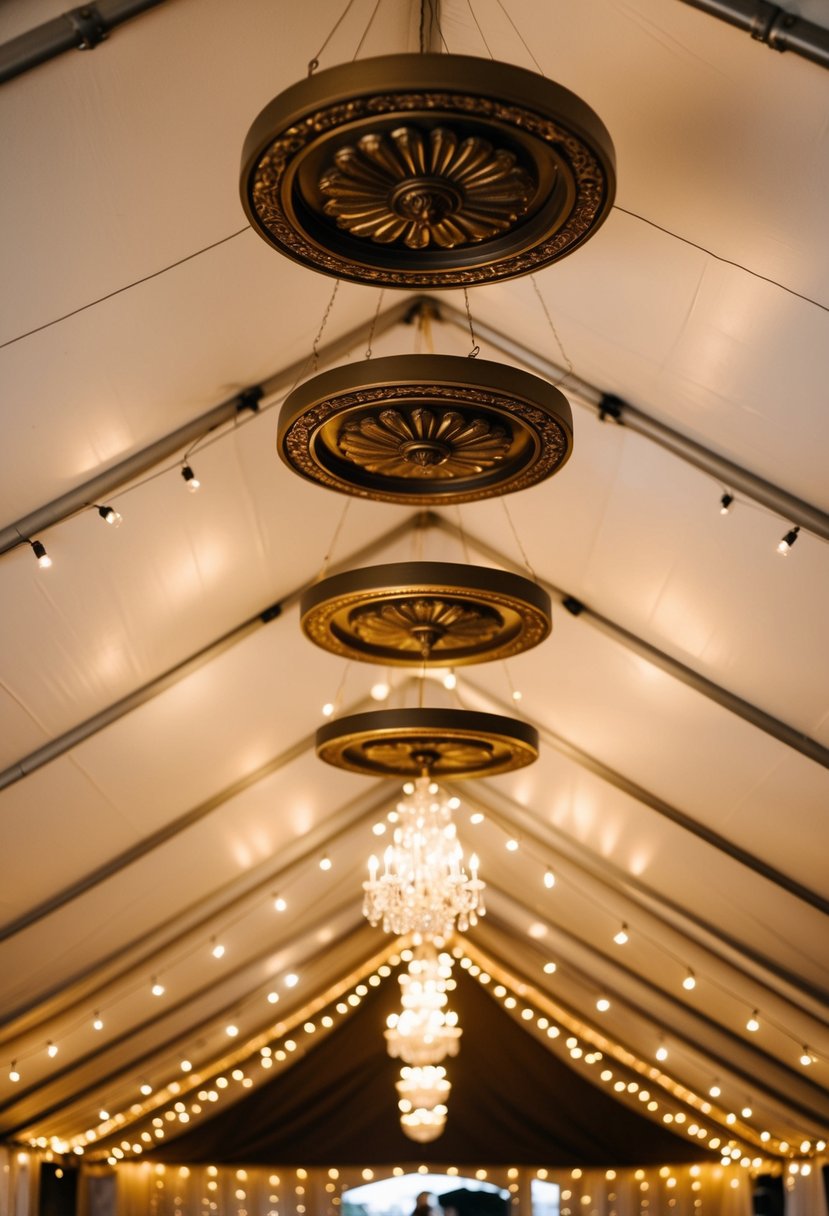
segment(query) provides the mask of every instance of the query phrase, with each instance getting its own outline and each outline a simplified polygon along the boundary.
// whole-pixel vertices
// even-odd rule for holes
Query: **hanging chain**
[[[542,307],[550,329],[560,351],[566,370],[563,376],[558,380],[552,383],[560,386],[569,376],[574,374],[574,367],[566,351],[560,338],[545,301],[539,289],[534,275],[529,275],[532,285]]]
[[[313,342],[312,351],[312,369],[315,374],[317,370],[319,361],[319,344],[338,291],[340,280],[337,278],[333,291],[323,315],[319,329]]]
[[[365,353],[365,357],[368,361],[372,356],[372,343],[381,307],[385,289],[381,289],[378,299],[376,308],[372,322],[369,330],[367,346]]]
[[[346,518],[347,513],[352,501],[350,497],[346,497],[346,501],[326,552],[318,575],[318,579],[322,579],[326,576],[333,553]]]
[[[480,353],[480,348],[476,341],[470,309],[468,291],[466,287],[463,288],[465,306],[471,340],[472,344],[472,348],[467,357],[474,358]]]
[[[501,495],[500,500],[513,534],[524,562],[525,567],[533,581],[538,583],[538,578],[530,562],[523,544],[515,526],[504,497]]]
[[[309,78],[319,67],[319,56],[322,55],[332,38],[352,7],[354,0],[348,0],[345,8],[337,21],[330,31],[322,45],[314,57],[309,61],[308,68],[308,74]]]

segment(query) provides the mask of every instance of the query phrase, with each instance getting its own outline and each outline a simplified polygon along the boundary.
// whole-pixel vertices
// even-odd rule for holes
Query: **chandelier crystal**
[[[446,983],[451,978],[452,958],[446,953],[438,954],[433,946],[423,945],[411,960],[408,971],[400,976],[402,1012],[389,1015],[385,1036],[389,1056],[414,1067],[437,1065],[445,1058],[457,1056],[462,1032],[458,1025],[457,1013],[446,1008],[447,1004]]]
[[[378,858],[369,858],[369,879],[363,883],[364,895],[363,912],[373,927],[382,922],[383,930],[397,935],[418,934],[424,937],[448,937],[455,928],[463,932],[485,913],[483,898],[484,884],[478,877],[478,860],[474,854],[469,857],[469,876],[465,870],[463,852],[458,841],[452,811],[460,804],[426,776],[404,786],[404,798],[398,803],[393,842],[384,854],[384,869],[380,875]]]

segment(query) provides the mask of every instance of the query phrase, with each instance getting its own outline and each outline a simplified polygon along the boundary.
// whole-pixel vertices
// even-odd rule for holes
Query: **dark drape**
[[[475,1162],[491,1164],[565,1166],[617,1166],[711,1160],[714,1155],[617,1102],[604,1086],[597,1087],[586,1077],[597,1075],[599,1068],[575,1070],[557,1059],[476,983],[461,971],[450,999],[463,1031],[459,1056],[445,1063],[452,1088],[446,1129],[439,1139],[421,1147],[400,1132],[395,1086],[400,1067],[386,1055],[383,1034],[386,1015],[400,1006],[398,984],[389,982],[366,996],[360,1007],[281,1074],[234,1104],[152,1152],[152,1159],[189,1163],[293,1165],[380,1165],[425,1158],[436,1164]]]

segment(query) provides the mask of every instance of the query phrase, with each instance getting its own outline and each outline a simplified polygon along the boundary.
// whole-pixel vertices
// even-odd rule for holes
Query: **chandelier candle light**
[[[424,937],[448,937],[456,927],[463,932],[484,913],[483,892],[486,886],[478,877],[478,858],[473,854],[469,859],[468,876],[451,811],[460,804],[426,776],[404,785],[404,797],[397,805],[398,819],[392,844],[385,850],[383,874],[379,874],[379,863],[376,855],[369,858],[369,879],[363,883],[363,912],[373,927],[382,922],[383,930],[397,935],[418,934]]]

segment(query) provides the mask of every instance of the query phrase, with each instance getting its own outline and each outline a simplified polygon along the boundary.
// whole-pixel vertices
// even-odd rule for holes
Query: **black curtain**
[[[195,1164],[339,1165],[388,1164],[426,1157],[434,1164],[468,1162],[562,1166],[624,1166],[714,1160],[716,1155],[617,1102],[606,1087],[588,1081],[600,1068],[575,1070],[552,1055],[473,980],[461,971],[449,1005],[457,1011],[463,1032],[459,1055],[445,1064],[452,1085],[446,1129],[438,1139],[422,1147],[405,1137],[400,1129],[395,1086],[400,1064],[387,1057],[383,1035],[386,1015],[399,1007],[399,985],[389,982],[369,992],[358,1009],[320,1039],[305,1056],[233,1105],[149,1153],[150,1159]]]

